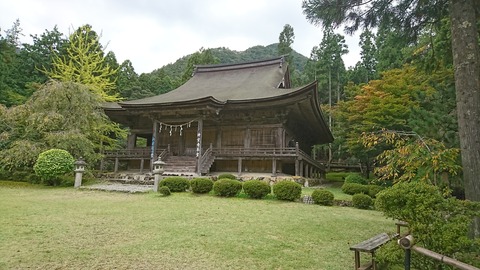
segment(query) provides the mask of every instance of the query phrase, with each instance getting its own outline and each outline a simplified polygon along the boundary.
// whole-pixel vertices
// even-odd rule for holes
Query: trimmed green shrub
[[[326,206],[332,206],[334,201],[334,194],[331,192],[325,189],[317,189],[312,192],[312,195],[311,195],[315,204],[318,204]]]
[[[351,174],[345,177],[345,183],[355,183],[359,184],[366,185],[368,184],[368,180],[362,176],[358,174]]]
[[[246,195],[247,194],[250,198],[257,199],[261,199],[263,198],[270,193],[271,193],[271,188],[269,184],[263,181],[259,180],[250,180],[243,183],[243,189]]]
[[[236,180],[236,176],[232,174],[228,173],[223,173],[225,174],[221,174],[216,178],[219,179],[229,179]]]
[[[168,196],[171,195],[171,192],[168,186],[161,186],[160,188],[159,186],[158,193],[159,193],[164,196]]]
[[[369,187],[366,185],[359,184],[355,183],[344,183],[341,188],[344,193],[347,194],[352,195],[361,193],[368,194],[369,190]]]
[[[242,183],[236,180],[235,180],[224,178],[225,179],[220,179],[215,182],[213,186],[213,190],[215,195],[225,197],[233,197],[240,193],[242,189]]]
[[[172,177],[167,177],[161,181],[160,180],[159,186],[167,186],[171,192],[184,192],[190,187],[189,182],[186,178],[178,176],[170,176]]]
[[[10,179],[7,180],[11,180],[21,182],[27,182],[28,180],[29,175],[33,174],[32,173],[27,171],[13,171],[15,172],[11,173]],[[39,177],[38,174],[37,177]],[[33,175],[35,175],[34,173]]]
[[[382,211],[386,217],[407,222],[409,229],[417,242],[440,254],[450,257],[457,258],[461,261],[480,267],[480,241],[468,237],[470,232],[473,218],[480,213],[480,203],[466,200],[459,200],[448,195],[438,187],[422,182],[401,182],[380,192],[375,202],[376,209]],[[402,264],[404,251],[396,244],[394,249],[387,253],[382,247],[378,257],[382,263]],[[426,259],[412,260],[412,269],[438,269],[440,262]],[[395,251],[399,256],[393,256]]]
[[[43,183],[56,186],[61,183],[61,179],[58,177],[66,173],[73,171],[74,167],[74,159],[72,155],[68,152],[64,150],[60,149],[51,149],[41,153],[38,157],[36,162],[33,168],[36,174],[42,179]]]
[[[212,189],[214,184],[212,180],[208,178],[194,178],[194,179],[190,181],[190,183],[191,189],[193,193],[202,194],[210,192]]]
[[[373,198],[376,198],[376,195],[385,188],[381,187],[383,186],[373,185],[368,185],[368,195]]]
[[[373,204],[373,199],[368,195],[360,193],[356,194],[355,193],[352,197],[352,203],[355,208],[364,209],[368,209],[372,208]]]
[[[282,200],[294,201],[300,199],[302,190],[302,186],[299,184],[295,182],[291,181],[281,181],[273,185],[273,192],[277,199]]]
[[[28,182],[34,184],[40,184],[42,181],[41,177],[33,173],[32,173],[28,175],[26,179],[27,181]]]

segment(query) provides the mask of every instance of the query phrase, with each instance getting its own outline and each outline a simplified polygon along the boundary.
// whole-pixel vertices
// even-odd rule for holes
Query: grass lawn
[[[235,198],[220,198],[208,195],[198,196],[188,193],[176,193],[168,197],[161,197],[153,193],[143,194],[130,194],[110,192],[78,190],[72,188],[10,187],[0,185],[0,269],[227,269],[307,269],[344,270],[353,268],[353,252],[349,250],[350,246],[381,232],[392,232],[394,228],[393,221],[385,219],[380,212],[361,210],[345,207],[330,207],[272,200],[255,200]]]
[[[331,182],[326,186],[322,188],[325,189],[333,193],[334,195],[334,199],[336,200],[340,200],[351,201],[352,199],[352,195],[346,194],[342,192],[341,187],[343,184],[343,182]],[[319,188],[315,187],[310,187],[306,188],[302,188],[302,195],[311,195],[314,190]]]

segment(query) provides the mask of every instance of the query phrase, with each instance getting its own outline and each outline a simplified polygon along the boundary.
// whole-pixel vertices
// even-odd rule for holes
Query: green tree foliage
[[[278,55],[285,55],[287,64],[289,65],[289,70],[291,78],[292,86],[297,86],[300,84],[299,80],[300,74],[296,71],[293,58],[293,53],[292,55],[293,50],[291,46],[294,42],[295,37],[294,30],[292,26],[288,24],[286,24],[283,29],[279,36],[278,51]]]
[[[480,141],[478,137],[480,133],[480,76],[480,54],[478,21],[480,20],[479,4],[478,0],[439,0],[434,3],[430,1],[394,1],[382,0],[368,1],[346,0],[333,3],[328,0],[304,0],[302,5],[308,20],[316,24],[321,24],[325,27],[337,27],[345,23],[345,31],[352,33],[361,27],[369,28],[381,25],[389,25],[411,43],[417,41],[419,35],[430,27],[438,27],[444,18],[449,17],[451,21],[452,51],[455,74],[455,81],[459,135],[462,154],[462,165],[464,169],[464,179],[467,198],[476,201],[480,201],[480,182],[477,177],[480,173]],[[472,227],[472,235],[480,238],[480,217],[476,217]]]
[[[66,50],[66,56],[58,55],[54,54],[52,69],[44,71],[50,78],[66,82],[73,82],[80,83],[87,86],[91,91],[100,97],[104,101],[116,101],[118,96],[114,94],[115,86],[115,82],[111,80],[113,79],[117,71],[104,62],[105,60],[102,46],[99,41],[100,37],[93,31],[90,25],[85,25],[76,30],[69,38],[69,44]]]
[[[111,122],[100,107],[102,103],[99,97],[91,93],[87,87],[76,83],[51,81],[35,92],[25,104],[2,110],[0,117],[0,129],[0,136],[4,139],[1,145],[0,158],[0,165],[8,170],[25,169],[32,168],[35,158],[30,155],[35,155],[47,149],[54,148],[62,148],[76,156],[84,156],[90,164],[94,164],[100,157],[100,148],[117,148],[116,138],[121,137],[124,133],[117,125]]]
[[[289,55],[289,57],[287,57],[287,60],[290,60],[290,55],[293,50],[291,46],[293,43],[295,38],[294,31],[293,27],[288,24],[285,24],[283,30],[279,36],[278,50],[278,54],[281,55]]]
[[[461,201],[444,194],[439,188],[428,184],[424,182],[406,182],[398,184],[379,193],[375,203],[376,208],[382,211],[387,217],[408,222],[409,230],[415,239],[416,245],[422,246],[436,252],[452,258],[457,258],[480,267],[480,261],[478,257],[478,253],[480,242],[471,240],[467,237],[471,222],[473,216],[480,211],[480,204],[467,201]],[[414,269],[438,269],[439,262],[431,260],[423,256],[417,256],[412,261]],[[387,256],[381,251],[378,256],[384,261]],[[395,242],[396,252],[404,252]]]
[[[344,81],[345,67],[342,56],[348,53],[348,48],[345,42],[344,36],[334,33],[332,28],[328,28],[325,32],[319,47],[318,46],[315,52],[317,61],[316,66],[317,79],[319,84],[320,98],[323,103],[328,103],[330,107],[335,103],[341,100]]]
[[[179,86],[181,82],[179,78],[175,79],[166,74],[166,70],[162,68],[163,69],[156,70],[149,74],[141,74],[138,79],[139,87],[133,84],[130,91],[127,90],[128,95],[125,96],[129,99],[135,99],[162,94],[174,89]]]
[[[375,133],[363,134],[362,138],[365,145],[370,148],[382,143],[392,146],[392,149],[386,149],[376,157],[379,166],[375,168],[376,175],[379,176],[378,180],[383,181],[391,181],[395,182],[404,181],[410,181],[414,180],[427,182],[435,185],[450,186],[450,183],[440,183],[440,176],[445,173],[451,176],[455,176],[460,172],[461,168],[459,164],[459,148],[446,148],[444,144],[432,139],[425,139],[414,133],[409,133],[394,131],[383,130],[381,133]]]
[[[65,55],[68,41],[58,29],[56,26],[51,30],[47,30],[39,36],[37,35],[31,35],[33,40],[33,44],[24,43],[19,55],[22,61],[21,70],[28,79],[25,86],[28,88],[33,88],[38,89],[40,85],[46,82],[49,78],[40,70],[45,69],[49,70],[52,69],[52,64],[54,55]]]
[[[377,49],[375,45],[375,36],[370,30],[366,29],[360,36],[360,40],[359,44],[361,48],[361,61],[358,62],[353,69],[349,70],[349,80],[353,81],[356,84],[362,83],[366,83],[371,80],[378,78],[377,71],[377,64],[376,55]]]
[[[117,74],[116,84],[117,90],[119,94],[122,98],[129,99],[135,99],[131,97],[135,95],[140,87],[139,77],[135,70],[131,61],[126,59],[119,67]]]
[[[212,52],[212,49],[204,49],[203,47],[197,52],[196,52],[189,57],[188,60],[185,70],[182,76],[182,84],[191,78],[194,73],[195,64],[196,65],[215,64],[219,63],[219,59],[215,57]]]
[[[377,49],[376,53],[377,65],[377,71],[380,73],[388,70],[401,68],[406,62],[408,57],[406,52],[406,48],[410,48],[411,44],[408,40],[404,39],[400,31],[397,31],[391,27],[393,26],[386,23],[380,23],[377,32],[375,43]]]
[[[387,146],[383,144],[379,144],[374,147],[366,147],[361,141],[361,134],[379,131],[383,129],[407,131],[413,131],[421,136],[433,139],[446,144],[448,148],[457,146],[455,136],[455,112],[454,105],[449,97],[453,90],[451,86],[451,78],[448,71],[431,74],[417,69],[411,66],[407,66],[402,69],[388,71],[383,74],[382,80],[374,80],[363,86],[349,86],[347,93],[353,97],[337,106],[334,111],[339,128],[335,130],[337,137],[344,138],[347,151],[368,166],[372,164],[373,158],[385,150]]]
[[[19,41],[22,29],[21,29],[19,19],[13,24],[12,28],[5,31],[5,36],[0,35],[0,103],[9,106],[22,103],[24,100],[24,96],[22,95],[23,89],[22,83],[24,82],[24,78],[19,78],[20,60],[17,53],[20,49],[20,41]]]
[[[6,31],[7,35],[4,38],[0,33],[0,103],[9,106],[21,104],[25,102],[39,86],[47,81],[47,76],[39,69],[46,68],[51,68],[53,53],[54,52],[60,55],[64,53],[64,49],[66,41],[56,27],[51,31],[47,30],[41,36],[31,35],[33,40],[33,44],[24,43],[20,44],[20,36],[22,35],[19,21],[17,19],[12,28]]]
[[[60,184],[59,176],[67,173],[72,171],[74,167],[74,159],[72,155],[68,152],[64,150],[60,149],[51,149],[41,153],[38,158],[33,168],[36,174],[41,178],[44,183],[56,185]]]

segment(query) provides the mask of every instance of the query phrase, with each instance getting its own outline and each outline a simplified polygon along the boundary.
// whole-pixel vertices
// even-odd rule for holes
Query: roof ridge
[[[264,66],[273,65],[279,65],[280,68],[284,62],[284,55],[273,58],[260,60],[238,63],[219,64],[203,65],[195,65],[195,73],[204,72],[219,71],[232,70],[248,68]]]

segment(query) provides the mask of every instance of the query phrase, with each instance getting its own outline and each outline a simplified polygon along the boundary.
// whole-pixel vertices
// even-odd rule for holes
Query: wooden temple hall
[[[309,177],[315,177],[324,173],[324,167],[310,156],[312,146],[316,144],[325,144],[333,141],[333,137],[326,123],[318,102],[317,82],[296,88],[291,88],[288,68],[282,56],[274,59],[236,64],[205,65],[197,66],[191,79],[181,86],[167,93],[142,99],[108,104],[104,108],[107,115],[113,120],[129,128],[130,133],[127,140],[127,149],[107,152],[105,158],[111,160],[115,171],[121,170],[136,171],[151,171],[152,163],[160,157],[165,163],[165,174],[175,175],[202,175],[214,172],[232,172],[239,175],[247,173],[266,173],[274,176],[281,174]]]

